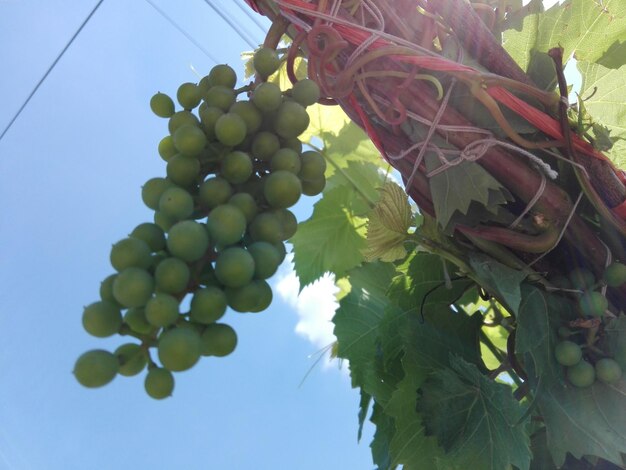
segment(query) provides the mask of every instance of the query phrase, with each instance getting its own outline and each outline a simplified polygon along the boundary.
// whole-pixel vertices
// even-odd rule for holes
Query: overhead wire
[[[105,0],[99,0],[95,6],[88,15],[52,63],[38,82],[31,92],[0,135],[0,141],[2,139],[26,107],[35,94],[54,68],[59,61],[92,17],[103,2]]]
[[[262,24],[259,20],[257,16],[250,11],[250,8],[248,8],[243,5],[242,5],[240,1],[235,1],[235,3],[240,10],[260,29],[264,36],[267,32],[267,27]]]
[[[249,33],[243,28],[240,28],[226,15],[209,0],[204,0],[205,3],[214,11],[235,31],[252,49],[256,49],[259,45],[257,42],[256,45],[254,41],[255,40],[251,39],[251,34],[248,38]]]

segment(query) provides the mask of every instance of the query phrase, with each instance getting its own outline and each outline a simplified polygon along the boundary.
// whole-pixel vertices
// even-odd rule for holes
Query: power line
[[[221,62],[217,59],[197,41],[162,10],[158,7],[150,0],[144,0],[149,4],[174,27],[182,34],[199,49],[212,61],[216,64]]]
[[[238,1],[234,2],[242,12],[243,11],[246,16],[257,25],[264,35],[266,34],[267,30],[267,28],[258,20],[257,16],[251,13],[250,9],[244,6]]]
[[[95,6],[80,26],[56,58],[36,85],[22,105],[10,121],[9,123],[0,135],[0,140],[2,139],[17,119],[28,104],[39,88],[65,53],[93,15],[103,2],[105,0],[99,0]]]
[[[244,37],[244,34],[242,34],[242,29],[238,28],[231,20],[228,16],[224,15],[224,14],[220,9],[216,8],[210,0],[204,0],[206,4],[216,12],[235,32],[253,49],[257,49],[258,45],[259,44],[255,44],[254,41],[247,37]]]

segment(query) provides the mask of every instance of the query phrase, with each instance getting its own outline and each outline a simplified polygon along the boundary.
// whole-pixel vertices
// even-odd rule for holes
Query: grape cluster
[[[272,303],[272,290],[267,281],[276,271],[286,255],[284,242],[295,234],[297,226],[296,216],[289,210],[302,196],[319,194],[325,186],[325,160],[318,152],[304,150],[298,136],[308,127],[309,117],[305,108],[319,100],[319,87],[307,78],[285,91],[265,79],[276,71],[280,61],[274,50],[262,48],[253,56],[259,82],[235,90],[236,74],[229,65],[217,65],[198,83],[184,83],[178,88],[177,99],[183,109],[176,112],[173,100],[161,92],[153,96],[149,104],[155,114],[168,119],[169,134],[158,145],[158,153],[166,163],[166,177],[152,178],[144,184],[141,195],[145,205],[154,210],[154,223],[143,223],[134,228],[130,235],[114,244],[110,253],[110,262],[116,272],[101,282],[100,300],[85,307],[82,319],[84,329],[93,336],[131,335],[141,342],[121,344],[113,353],[99,349],[86,352],[77,359],[74,370],[75,378],[85,387],[101,387],[118,375],[133,376],[148,368],[144,384],[149,396],[160,399],[170,396],[174,387],[173,372],[184,371],[195,365],[201,356],[226,356],[236,348],[237,336],[233,328],[221,321],[228,308],[236,312],[262,312]],[[191,296],[189,312],[181,312],[181,301]],[[155,348],[160,366],[151,358],[151,348]]]

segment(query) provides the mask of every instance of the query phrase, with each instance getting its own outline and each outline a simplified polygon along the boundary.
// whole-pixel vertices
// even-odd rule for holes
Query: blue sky
[[[332,367],[316,367],[300,389],[298,385],[315,360],[308,357],[327,341],[331,284],[326,282],[296,301],[292,274],[284,266],[272,308],[260,315],[230,315],[226,319],[239,333],[239,346],[234,354],[224,359],[205,358],[190,371],[178,374],[174,397],[158,402],[146,397],[141,378],[118,378],[102,389],[90,390],[80,387],[70,375],[76,356],[91,348],[113,349],[126,340],[119,337],[103,339],[92,338],[81,329],[82,307],[97,299],[100,281],[112,271],[107,261],[110,245],[153,216],[140,200],[140,187],[148,178],[164,175],[164,164],[156,152],[157,142],[167,133],[166,121],[153,116],[147,103],[156,90],[173,94],[181,82],[198,80],[190,66],[204,74],[215,64],[144,1],[106,0],[38,91],[26,109],[0,143],[0,373],[0,469],[210,469],[359,469],[372,467],[368,445],[372,429],[367,429],[361,445],[356,443],[358,394],[350,388],[348,376]],[[0,0],[0,130],[6,125],[54,59],[96,3],[76,0]],[[153,0],[217,59],[242,71],[239,53],[251,48],[202,1]],[[260,44],[262,31],[236,6],[244,1],[213,0]],[[297,205],[299,218],[307,218],[311,210],[311,200]]]

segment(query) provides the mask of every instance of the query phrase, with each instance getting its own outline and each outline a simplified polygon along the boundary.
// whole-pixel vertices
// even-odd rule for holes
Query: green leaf
[[[525,16],[522,31],[509,30],[504,33],[504,47],[522,68],[526,70],[531,58],[532,51],[546,52],[553,47],[562,46],[564,50],[564,57],[568,58],[574,53],[576,59],[591,62],[599,62],[608,67],[616,68],[626,63],[626,45],[626,0],[568,0],[561,5],[557,5],[542,13]]]
[[[494,295],[506,303],[506,306],[511,309],[511,313],[516,313],[521,300],[520,284],[526,278],[527,274],[521,271],[515,270],[498,262],[487,256],[479,253],[470,253],[469,258],[470,264],[474,271],[475,275],[479,278],[481,286]]]
[[[604,341],[605,345],[605,349],[620,365],[625,372],[626,370],[626,315],[623,314],[618,317],[611,319],[607,324],[605,328],[605,336]]]
[[[390,450],[390,443],[395,431],[394,420],[385,413],[380,405],[375,401],[370,421],[377,427],[372,441],[370,445],[373,461],[377,467],[377,470],[392,470]]]
[[[315,281],[327,272],[333,272],[340,278],[350,269],[360,264],[363,259],[361,252],[365,245],[363,230],[358,228],[364,224],[364,220],[351,212],[350,208],[359,196],[349,187],[341,186],[325,193],[324,197],[315,204],[312,217],[306,221],[299,224],[297,232],[290,240],[294,248],[294,267],[299,279],[301,288]]]
[[[524,413],[524,408],[514,399],[510,387],[497,383],[480,373],[476,367],[459,358],[451,358],[451,368],[436,371],[422,387],[421,398],[418,402],[418,410],[422,413],[429,433],[437,436],[439,444],[446,450],[446,459],[459,468],[472,468],[488,470],[505,470],[514,465],[521,470],[529,468],[531,458],[530,443],[525,424],[515,425]]]
[[[306,108],[310,118],[310,122],[309,126],[305,132],[298,137],[302,142],[312,142],[313,139],[321,139],[324,147],[329,147],[327,139],[331,136],[337,136],[346,126],[351,127],[359,127],[353,124],[343,110],[338,106],[326,106],[318,104],[317,103]]]
[[[362,431],[372,397],[368,393],[361,389],[360,394],[360,398],[358,418],[358,425],[359,423],[358,429],[357,440],[360,441],[362,436]]]
[[[378,189],[383,183],[383,175],[378,171],[378,167],[370,162],[362,161],[351,161],[327,178],[325,192],[340,186],[349,187],[356,195],[350,208],[356,215],[368,215],[378,200],[380,196]]]
[[[392,182],[387,182],[380,190],[380,198],[370,215],[367,227],[367,247],[363,254],[367,261],[380,260],[390,262],[406,257],[407,252],[404,246],[408,230],[411,225],[413,218],[407,195],[398,185]]]

